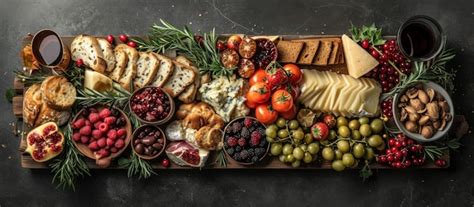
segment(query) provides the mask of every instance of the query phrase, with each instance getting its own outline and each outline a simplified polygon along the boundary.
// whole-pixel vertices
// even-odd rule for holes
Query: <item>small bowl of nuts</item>
[[[429,142],[437,140],[441,138],[447,133],[451,126],[453,121],[454,109],[452,101],[449,95],[443,87],[433,82],[419,82],[403,90],[394,96],[393,109],[394,119],[397,126],[405,135],[420,142]]]

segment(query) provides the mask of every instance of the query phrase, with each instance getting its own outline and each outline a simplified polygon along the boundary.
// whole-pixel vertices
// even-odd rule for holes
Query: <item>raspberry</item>
[[[102,119],[104,119],[108,117],[112,114],[110,110],[107,108],[102,109],[99,113],[99,117]]]
[[[97,140],[97,145],[101,148],[105,147],[107,143],[106,144],[106,139],[104,138],[99,138],[101,139]]]
[[[122,128],[122,129],[117,130],[117,136],[120,138],[124,137],[126,134],[126,130]]]
[[[106,141],[107,146],[113,146],[115,144],[114,140],[113,140],[109,138],[107,138]]]
[[[248,128],[252,126],[253,122],[253,120],[249,118],[245,118],[244,121],[244,126]]]
[[[239,146],[243,147],[247,144],[245,139],[244,138],[240,138],[238,141]]]
[[[241,131],[241,137],[244,138],[248,139],[250,135],[250,133],[247,127],[243,127]]]
[[[103,123],[104,122],[99,121],[93,124],[93,125],[95,129],[99,129],[99,125]]]
[[[90,113],[88,117],[88,118],[91,123],[95,123],[99,121],[100,119],[99,114],[97,113]]]
[[[100,131],[106,133],[109,129],[109,125],[105,123],[100,123],[98,127]]]
[[[253,133],[252,131],[250,143],[251,146],[255,146],[259,145],[259,144],[261,140],[261,136],[259,132],[258,131],[254,131]]]
[[[96,139],[97,139],[101,138],[102,134],[103,133],[99,130],[95,129],[93,130],[92,131],[92,137]]]
[[[112,153],[115,153],[119,150],[117,148],[113,147],[111,148],[110,149],[111,154]]]
[[[228,146],[233,147],[237,145],[237,143],[238,145],[237,138],[233,137],[229,137],[227,140],[227,142]]]
[[[81,118],[77,120],[73,123],[72,128],[74,129],[78,129],[82,128],[85,124],[85,119],[83,118]]]
[[[117,149],[119,149],[123,148],[125,144],[123,140],[121,139],[120,139],[116,141],[114,145]]]
[[[82,127],[79,131],[80,134],[83,135],[87,136],[91,134],[91,127],[86,125],[87,126]]]
[[[247,150],[242,150],[240,153],[240,157],[244,160],[248,158],[249,156],[249,154]]]
[[[106,117],[104,120],[104,122],[108,124],[109,125],[115,124],[116,120],[116,118],[112,116],[108,116],[110,117]]]
[[[85,144],[88,143],[89,139],[87,136],[81,136],[81,143]]]
[[[105,149],[102,149],[97,152],[97,153],[99,156],[99,158],[103,158],[109,156],[109,151]]]
[[[85,120],[85,126],[92,126],[92,124],[89,120]]]
[[[75,132],[72,137],[74,141],[76,141],[77,142],[81,140],[81,134],[77,132]]]
[[[112,129],[108,131],[107,136],[109,138],[113,140],[116,140],[117,138],[117,131],[114,129]]]
[[[234,122],[232,126],[232,129],[234,133],[238,133],[241,129],[242,127],[240,123],[238,122]]]
[[[96,141],[93,141],[88,145],[89,149],[90,149],[94,151],[98,150],[99,148]]]

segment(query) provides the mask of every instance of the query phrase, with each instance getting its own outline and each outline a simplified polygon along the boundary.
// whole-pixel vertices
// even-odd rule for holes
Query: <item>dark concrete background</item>
[[[149,180],[128,179],[125,171],[102,170],[92,172],[94,176],[79,180],[76,192],[57,190],[51,183],[51,175],[48,170],[33,171],[21,168],[19,162],[18,139],[11,134],[8,124],[14,120],[11,105],[2,97],[0,108],[2,115],[0,125],[0,206],[101,206],[108,205],[167,206],[266,206],[272,204],[276,206],[326,206],[330,205],[373,206],[474,206],[473,156],[473,134],[463,140],[464,148],[453,157],[452,168],[445,170],[388,170],[376,172],[376,176],[368,182],[362,182],[356,170],[337,173],[333,171],[277,170],[251,170],[229,171],[208,170],[178,171],[161,171]],[[457,49],[458,55],[451,65],[458,70],[454,99],[457,113],[467,115],[469,121],[474,124],[474,84],[473,80],[474,54],[474,1],[468,0],[380,1],[342,1],[257,1],[253,0],[241,1],[232,0],[218,1],[178,1],[166,0],[144,1],[77,1],[67,0],[45,1],[16,1],[2,0],[0,5],[0,92],[2,96],[10,86],[14,76],[12,71],[20,67],[19,55],[21,38],[28,33],[33,33],[43,28],[51,28],[63,35],[73,35],[84,33],[98,35],[127,33],[132,34],[145,34],[150,26],[162,18],[176,25],[186,25],[196,30],[209,31],[213,26],[220,33],[281,34],[341,34],[346,32],[351,22],[356,25],[375,23],[384,28],[384,34],[394,34],[401,22],[412,15],[427,14],[438,20],[446,31],[451,46]]]

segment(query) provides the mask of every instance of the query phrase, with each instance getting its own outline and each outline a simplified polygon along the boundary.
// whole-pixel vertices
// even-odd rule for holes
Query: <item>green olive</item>
[[[290,144],[288,143],[284,145],[282,151],[284,155],[288,155],[292,153],[293,151],[293,146]]]
[[[276,138],[277,136],[277,130],[273,130],[273,128],[267,128],[265,131],[266,136],[272,138]]]
[[[292,162],[291,166],[292,164],[292,167],[296,168],[300,166],[301,162],[300,160],[294,160],[296,161]]]
[[[348,125],[349,128],[353,130],[358,130],[360,126],[360,124],[358,120],[351,120]]]
[[[288,127],[291,129],[297,129],[299,126],[299,124],[297,120],[291,120],[290,122],[289,120]]]
[[[323,147],[322,154],[323,159],[330,161],[333,160],[335,155],[333,149],[332,149],[329,147],[325,147],[324,149]]]
[[[298,147],[300,148],[304,151],[306,152],[308,148],[308,145],[304,144],[302,144]]]
[[[267,127],[267,129],[269,129],[273,131],[278,131],[278,129],[279,129],[277,125],[273,124]]]
[[[346,168],[345,167],[342,161],[340,160],[337,160],[333,161],[331,165],[333,170],[337,171],[340,172],[338,171],[342,171]]]
[[[365,148],[363,144],[359,143],[358,143],[353,146],[352,152],[355,158],[362,158],[365,154]]]
[[[350,136],[350,132],[351,132],[349,128],[346,126],[342,126],[338,128],[338,133],[341,137],[348,138]]]
[[[373,160],[375,156],[373,155],[375,155],[374,151],[371,147],[367,147],[365,148],[366,154],[365,152],[364,158],[365,160],[369,160],[369,161]]]
[[[343,155],[343,154],[339,149],[335,149],[334,151],[335,155],[335,160],[341,160]]]
[[[280,117],[280,118],[277,119],[276,124],[279,128],[285,128],[286,126],[286,121],[285,119]]]
[[[330,130],[328,138],[328,140],[332,140],[331,141],[336,139],[337,138],[337,134],[335,130]]]
[[[353,165],[355,161],[355,159],[353,155],[349,153],[345,153],[342,157],[342,161],[344,166],[349,167],[353,166]]]
[[[359,130],[353,130],[352,133],[352,139],[357,140],[361,140],[362,138],[362,136]]]
[[[304,132],[301,130],[297,130],[293,132],[292,135],[294,139],[303,140],[305,135],[304,136]]]
[[[342,117],[338,117],[337,120],[337,127],[346,126],[348,125],[348,120],[344,117],[340,116]]]
[[[369,118],[367,117],[361,117],[360,119],[359,117],[359,122],[361,125],[364,124],[368,124],[369,122]]]
[[[282,155],[279,155],[279,158],[280,162],[284,163],[286,160],[286,156],[284,154],[280,154]]]
[[[278,132],[278,137],[282,139],[285,138],[287,138],[289,135],[289,133],[287,129],[280,129]]]
[[[369,145],[369,146],[373,147],[377,147],[383,144],[383,140],[381,136],[376,134],[371,136],[370,136],[367,141]]]
[[[363,124],[361,125],[359,130],[362,136],[365,137],[369,137],[372,133],[372,131],[369,124]]]
[[[314,155],[318,153],[320,149],[319,143],[312,143],[308,145],[308,152]]]
[[[307,144],[309,144],[313,142],[313,138],[311,134],[310,133],[306,133],[304,138],[304,142]]]
[[[304,155],[304,151],[300,148],[299,147],[295,147],[293,150],[293,156],[294,156],[296,160],[300,160],[303,159]]]
[[[342,153],[346,153],[350,151],[350,143],[348,141],[344,140],[341,140],[337,142],[337,147]]]
[[[304,155],[303,161],[304,163],[308,163],[312,162],[313,158],[314,157],[310,154],[312,153],[306,152]]]
[[[273,156],[277,156],[281,154],[282,152],[282,148],[283,148],[281,143],[272,143],[271,145],[271,149],[270,151]]]
[[[287,155],[286,156],[285,161],[289,163],[296,161],[295,160],[295,156],[294,158],[293,154],[289,154]]]
[[[371,129],[373,133],[377,134],[381,132],[382,132],[382,131],[384,127],[383,121],[380,119],[374,119],[370,124]]]

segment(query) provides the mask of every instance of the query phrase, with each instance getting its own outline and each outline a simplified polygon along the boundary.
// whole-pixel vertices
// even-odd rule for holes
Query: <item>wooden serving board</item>
[[[268,154],[263,161],[253,165],[240,165],[229,157],[227,167],[221,167],[215,164],[216,155],[213,151],[211,154],[204,168],[205,169],[331,169],[331,162],[315,162],[308,165],[303,164],[298,168],[292,168],[291,165],[288,165],[279,161],[277,157],[271,157]],[[19,150],[21,154],[21,165],[23,168],[36,169],[45,169],[49,168],[48,163],[39,163],[34,161],[29,154],[24,152],[26,146],[25,133],[21,133]],[[23,104],[23,94],[25,90],[25,87],[21,80],[14,78],[13,87],[16,94],[13,98],[12,102],[13,106],[13,113],[18,119],[22,119],[23,112],[22,108]],[[338,64],[340,65],[322,66],[301,66],[304,68],[322,70],[327,70],[343,74],[347,74],[347,69],[345,64]],[[340,37],[340,35],[305,35],[301,36],[291,35],[279,35],[284,39],[292,39],[325,38]],[[161,166],[161,160],[166,156],[164,152],[161,156],[151,161],[150,162],[154,169],[166,169]],[[427,160],[427,163],[419,168],[428,169],[442,169],[434,164],[434,163]],[[92,169],[99,169],[94,160],[84,157],[89,168]],[[375,163],[371,164],[371,169],[395,169]],[[171,165],[168,169],[197,169],[195,168],[178,166],[171,161]],[[64,44],[68,45],[72,42],[73,36],[66,36],[61,38]],[[22,45],[25,46],[31,42],[32,36],[28,35],[23,40]],[[118,166],[117,162],[117,158],[107,169],[123,169]],[[442,168],[446,168],[450,166],[449,151],[446,151],[445,158],[447,161],[447,165]],[[127,158],[131,152],[130,146],[122,156]],[[22,131],[27,132],[28,128],[24,124],[20,127]],[[224,37],[228,35],[221,35]]]

